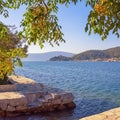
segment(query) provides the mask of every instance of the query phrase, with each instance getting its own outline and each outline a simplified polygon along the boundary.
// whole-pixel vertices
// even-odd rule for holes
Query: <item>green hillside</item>
[[[88,51],[78,54],[74,56],[73,57],[74,60],[91,60],[101,58],[110,58],[110,56],[102,51],[100,50],[92,50]]]
[[[112,48],[105,50],[104,49],[104,53],[109,54],[109,55],[111,58],[115,57],[119,58],[117,57],[120,57],[120,47],[114,47],[116,48]]]
[[[113,59],[111,58],[118,60],[119,59],[120,61],[120,47],[114,47],[116,48],[112,48],[104,50],[90,50],[77,54],[72,57],[58,56],[51,58],[50,61],[77,61],[92,60],[102,60],[100,61],[104,60]]]
[[[90,60],[101,59],[101,60],[113,58],[120,58],[120,47],[114,47],[116,48],[112,48],[104,50],[91,50],[84,52],[83,52],[79,54],[77,54],[73,56],[73,60]]]

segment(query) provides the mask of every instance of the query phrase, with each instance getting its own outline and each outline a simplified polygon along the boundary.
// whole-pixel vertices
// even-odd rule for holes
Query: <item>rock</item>
[[[0,117],[5,117],[5,112],[4,111],[0,111]]]
[[[52,100],[54,98],[50,95],[45,95],[44,98],[45,101],[47,102]]]
[[[22,114],[26,114],[31,113],[31,114],[41,112],[53,111],[57,110],[61,110],[69,108],[74,108],[72,107],[76,105],[72,103],[74,98],[72,94],[68,92],[66,92],[62,90],[57,88],[53,88],[46,86],[45,86],[30,79],[29,79],[22,77],[18,77],[12,76],[10,77],[12,82],[16,87],[16,92],[12,91],[14,92],[9,91],[7,92],[0,92],[0,107],[1,113],[0,111],[0,116],[14,116]]]
[[[62,93],[61,96],[64,100],[65,99],[69,100],[69,98],[72,102],[74,98],[72,94],[73,93],[65,92],[67,93]]]
[[[0,101],[0,108],[2,111],[6,111],[7,109],[8,104],[8,100],[3,100],[5,101],[1,100]]]
[[[9,117],[13,117],[21,115],[21,113],[13,112],[7,112],[6,111],[5,116]]]
[[[43,92],[41,91],[39,91],[34,94],[36,94],[36,98],[39,98],[43,96]]]
[[[61,104],[61,102],[62,104],[61,99],[56,99],[52,102],[55,104]]]
[[[0,85],[0,92],[11,91],[15,91],[16,89],[16,85],[8,84],[10,85]]]
[[[12,106],[24,106],[28,104],[27,98],[25,96],[21,96],[21,98],[17,99],[15,99],[9,100],[9,104]]]
[[[25,106],[17,106],[16,109],[16,111],[22,111],[27,109],[27,107]]]
[[[120,120],[120,106],[119,108],[115,108],[111,110],[109,110],[105,112],[98,114],[90,116],[80,119],[81,120]]]
[[[16,110],[15,107],[8,105],[6,111],[12,112]]]
[[[58,110],[62,110],[66,109],[66,106],[62,104],[61,103],[58,107]]]
[[[38,98],[37,101],[42,104],[46,102],[45,99],[41,98]]]
[[[34,102],[36,99],[36,94],[34,93],[27,92],[29,93],[25,94],[25,95],[27,99],[28,103]]]
[[[10,82],[14,84],[16,83],[21,84],[32,84],[37,83],[37,82],[31,79],[20,76],[9,76]]]
[[[61,95],[58,93],[59,94],[55,93],[49,93],[52,97],[54,99],[60,99]]]
[[[73,102],[66,104],[67,108],[75,108],[76,106],[77,105]]]

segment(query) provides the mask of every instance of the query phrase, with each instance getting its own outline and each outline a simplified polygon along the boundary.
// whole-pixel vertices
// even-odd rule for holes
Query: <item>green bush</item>
[[[2,31],[2,34],[0,34],[0,81],[6,81],[8,76],[12,74],[14,71],[14,69],[16,65],[21,66],[22,66],[22,64],[20,58],[26,57],[27,47],[26,45],[23,45],[24,42],[19,35],[16,34],[18,33],[12,33],[10,29],[11,28],[9,28],[1,23],[0,24],[0,28],[1,26],[4,27],[4,31],[3,28],[1,32],[0,30],[1,33]],[[3,83],[7,83],[5,82],[0,82],[0,84]]]

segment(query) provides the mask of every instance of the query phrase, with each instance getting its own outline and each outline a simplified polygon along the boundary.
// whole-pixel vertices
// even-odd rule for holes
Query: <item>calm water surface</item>
[[[75,97],[75,102],[77,106],[74,110],[67,110],[59,112],[47,113],[41,115],[37,114],[38,115],[22,116],[14,118],[6,118],[6,120],[77,120],[80,118],[94,114],[99,113],[112,108],[120,106],[120,62],[24,62],[24,67],[22,68],[16,68],[16,72],[17,74],[31,78],[37,81],[53,87],[57,87],[69,91],[73,93]]]

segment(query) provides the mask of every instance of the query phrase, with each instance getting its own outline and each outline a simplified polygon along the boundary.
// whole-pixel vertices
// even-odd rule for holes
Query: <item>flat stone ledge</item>
[[[37,82],[31,79],[23,77],[24,76],[9,76],[9,81],[14,84],[16,83],[19,84],[32,84],[37,83]]]
[[[32,113],[43,112],[59,110],[74,108],[75,107],[75,103],[73,102],[74,98],[74,97],[72,94],[72,93],[64,91],[64,90],[56,88],[52,88],[44,85],[40,83],[35,82],[35,81],[24,77],[18,76],[10,76],[9,78],[11,83],[14,85],[15,85],[15,91],[10,91],[0,92],[0,116],[16,116],[16,115]]]
[[[7,100],[5,99],[9,100],[12,99],[10,100],[15,99],[17,98],[18,99],[24,97],[24,95],[18,92],[0,92],[0,101],[3,100]]]
[[[7,111],[12,112],[10,111],[15,111],[17,106],[24,106],[24,108],[27,104],[27,99],[26,98],[23,94],[16,92],[2,92],[4,93],[0,93],[0,111],[2,112],[3,111]]]
[[[108,111],[106,111],[102,113],[94,115],[80,119],[81,120],[120,120],[120,106],[119,108],[115,108]]]
[[[0,85],[0,92],[11,91],[16,91],[16,85],[12,84],[8,85]]]

